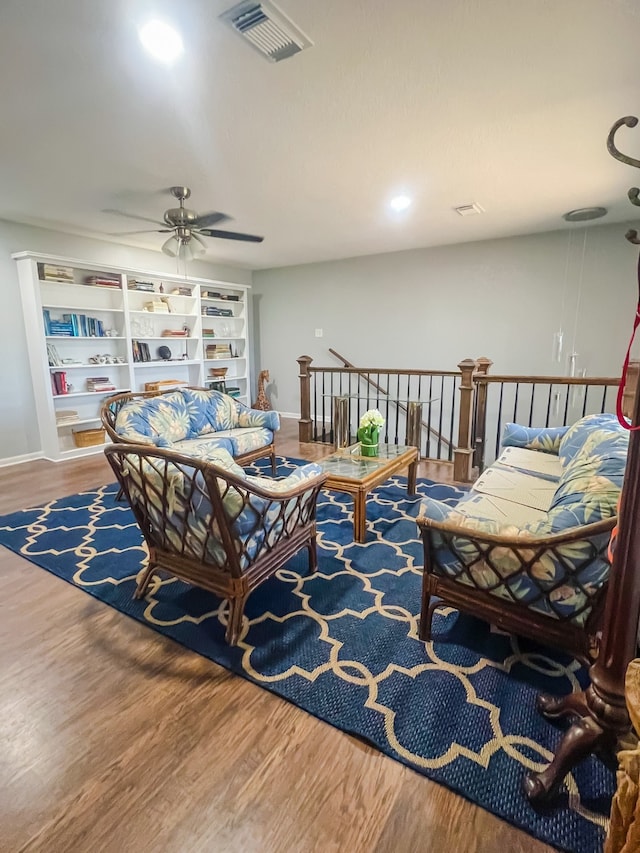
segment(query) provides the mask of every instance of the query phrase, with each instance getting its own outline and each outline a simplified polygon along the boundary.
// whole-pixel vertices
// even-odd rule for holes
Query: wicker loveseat
[[[101,411],[101,419],[112,441],[150,445],[170,449],[185,455],[204,458],[220,449],[226,450],[242,465],[264,456],[270,456],[273,474],[275,470],[274,434],[280,427],[278,412],[253,410],[223,392],[199,388],[182,388],[163,392],[127,392],[105,399]]]
[[[430,639],[433,611],[442,603],[480,617],[509,631],[565,648],[580,657],[588,657],[598,627],[610,566],[607,556],[608,541],[616,520],[617,505],[624,476],[629,435],[612,414],[586,416],[570,427],[551,429],[532,429],[510,424],[506,426],[500,458],[455,507],[428,498],[424,500],[417,520],[424,544],[424,569],[421,622],[421,639]],[[546,496],[549,504],[545,512],[540,506]],[[522,506],[528,500],[537,507]],[[483,516],[488,507],[496,510]]]
[[[304,464],[282,481],[247,475],[226,450],[211,451],[208,460],[185,456],[170,450],[138,445],[117,443],[104,448],[107,458],[131,507],[148,547],[149,561],[139,577],[136,598],[144,596],[155,572],[164,570],[187,582],[203,588],[229,600],[226,634],[227,643],[236,644],[240,636],[245,603],[250,593],[302,548],[308,548],[311,572],[316,569],[316,498],[326,477],[317,464]]]

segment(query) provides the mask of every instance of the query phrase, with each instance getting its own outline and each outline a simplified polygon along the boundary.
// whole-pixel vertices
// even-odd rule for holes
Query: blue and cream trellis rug
[[[563,733],[537,715],[534,704],[539,689],[562,695],[584,684],[586,672],[570,657],[492,630],[486,623],[444,608],[434,617],[434,644],[418,641],[422,553],[415,522],[420,500],[406,495],[406,479],[395,476],[371,495],[367,508],[367,542],[353,543],[350,497],[325,490],[318,503],[318,573],[309,576],[305,550],[252,594],[247,604],[243,637],[236,649],[225,645],[226,605],[214,596],[173,579],[153,580],[145,601],[134,601],[135,579],[146,556],[141,536],[127,504],[115,503],[115,484],[0,517],[0,543],[122,612],[283,697],[338,728],[367,740],[382,751],[551,845],[578,853],[591,853],[601,848],[615,780],[613,772],[591,756],[568,777],[557,808],[538,814],[522,796],[520,786],[524,769],[543,769]],[[418,493],[453,502],[462,494],[457,488],[419,480]],[[285,474],[297,461],[280,459],[279,474]]]

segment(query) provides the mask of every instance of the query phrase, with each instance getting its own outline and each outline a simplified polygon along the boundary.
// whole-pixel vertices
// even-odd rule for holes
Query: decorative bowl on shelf
[[[226,376],[228,369],[227,367],[221,367],[217,368],[209,368],[209,375],[213,377],[223,378]]]

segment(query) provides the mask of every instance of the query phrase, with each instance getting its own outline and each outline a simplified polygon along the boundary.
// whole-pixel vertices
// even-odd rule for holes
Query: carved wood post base
[[[598,686],[592,683],[586,692],[569,694],[561,699],[542,694],[538,697],[537,708],[546,718],[554,720],[569,716],[577,717],[564,736],[550,764],[540,773],[527,772],[523,780],[523,790],[528,800],[533,803],[543,803],[554,795],[570,770],[591,753],[603,750],[612,754],[618,737],[630,729],[630,722],[624,701],[624,697],[615,692],[599,691]]]

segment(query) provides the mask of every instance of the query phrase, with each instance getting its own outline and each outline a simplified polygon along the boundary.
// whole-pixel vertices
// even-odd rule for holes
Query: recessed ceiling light
[[[607,209],[603,207],[588,207],[570,211],[562,215],[564,220],[570,222],[574,222],[587,221],[603,217],[607,214]]]
[[[405,210],[412,204],[412,200],[409,196],[405,195],[400,195],[393,198],[389,203],[392,210],[399,212]]]
[[[139,29],[139,36],[142,44],[149,54],[160,61],[167,63],[171,63],[183,53],[183,42],[179,33],[168,24],[160,20],[151,20]]]

